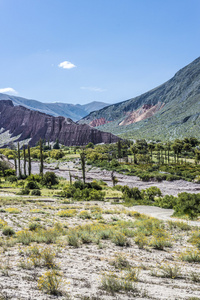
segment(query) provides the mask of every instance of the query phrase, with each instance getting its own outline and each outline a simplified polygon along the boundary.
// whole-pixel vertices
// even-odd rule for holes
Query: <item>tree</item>
[[[86,158],[84,150],[80,153],[81,164],[82,174],[83,180],[84,185],[85,183],[85,162]]]
[[[155,145],[153,143],[149,143],[148,146],[149,151],[150,150],[151,156],[151,160],[152,162],[153,150],[155,149]]]
[[[28,143],[28,171],[29,177],[31,174],[31,159],[30,150],[30,146]]]
[[[60,149],[59,140],[57,138],[56,141],[54,145],[53,144],[53,149]]]
[[[25,145],[23,145],[23,150],[24,164],[24,174],[26,178],[26,154]]]
[[[138,151],[138,149],[135,144],[131,147],[131,152],[133,153],[134,159],[134,164],[137,164],[137,160],[136,155]]]
[[[43,178],[43,171],[44,167],[43,162],[43,150],[42,143],[42,139],[40,139],[40,174]]]
[[[17,147],[18,155],[18,164],[19,178],[23,177],[22,176],[21,171],[20,158],[20,150],[19,141],[18,143],[18,149]]]
[[[111,179],[113,184],[113,188],[115,186],[118,181],[119,180],[115,177],[117,176],[114,176],[114,171],[112,171],[111,174]]]
[[[118,154],[118,158],[121,158],[122,156],[122,149],[121,140],[119,139],[117,143]]]

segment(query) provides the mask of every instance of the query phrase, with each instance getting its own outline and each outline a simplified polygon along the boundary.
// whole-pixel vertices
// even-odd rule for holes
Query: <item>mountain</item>
[[[25,144],[29,143],[32,147],[38,142],[40,138],[47,140],[45,141],[55,142],[57,138],[61,144],[68,146],[75,146],[86,145],[90,142],[95,144],[100,143],[108,143],[117,142],[119,138],[110,133],[100,131],[85,124],[79,125],[71,120],[60,116],[56,117],[32,110],[26,108],[22,106],[14,106],[11,100],[2,100],[0,103],[0,147],[5,146],[11,142],[23,141]]]
[[[43,103],[39,101],[35,100],[28,99],[20,97],[7,95],[8,94],[1,94],[0,92],[0,100],[10,100],[12,101],[14,105],[21,105],[25,107],[30,109],[39,111],[54,116],[63,116],[67,118],[71,118],[74,122],[75,121],[79,120],[93,111],[98,110],[108,105],[108,104],[101,102],[94,101],[90,103],[84,105],[76,104],[76,105],[64,103],[57,102],[55,103]]]
[[[121,136],[125,138],[142,138],[168,140],[178,138],[193,136],[200,138],[200,57],[191,63],[177,72],[170,80],[152,90],[137,97],[115,104],[106,107],[98,111],[92,112],[81,120],[80,119],[79,124],[88,124],[92,126]]]

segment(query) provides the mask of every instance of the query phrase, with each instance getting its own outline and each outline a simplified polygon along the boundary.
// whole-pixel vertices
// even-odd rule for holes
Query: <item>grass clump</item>
[[[116,246],[126,246],[128,245],[128,241],[126,235],[119,231],[118,232],[114,232],[113,234],[112,241]]]
[[[80,212],[78,216],[82,219],[91,219],[92,216],[91,215],[88,211],[84,210]]]
[[[163,229],[155,229],[152,234],[152,237],[149,243],[149,246],[153,247],[154,249],[163,250],[164,250],[165,247],[171,247],[172,245],[170,241],[168,233]]]
[[[159,268],[161,272],[161,277],[174,279],[182,277],[181,276],[180,268],[176,265],[172,265],[174,266],[167,264],[165,264],[163,265]]]
[[[0,228],[1,228],[7,225],[7,222],[2,219],[0,219]]]
[[[135,242],[141,250],[142,248],[143,250],[144,246],[148,245],[148,239],[142,232],[138,232],[135,238],[134,239]]]
[[[120,254],[118,255],[117,255],[115,259],[111,262],[111,266],[112,265],[117,269],[128,269],[132,266],[130,264],[126,258],[126,257]]]
[[[19,209],[10,207],[8,208],[6,208],[5,211],[10,213],[13,214],[17,214],[21,212]]]
[[[200,231],[198,230],[193,232],[191,237],[190,237],[188,241],[194,245],[198,248],[200,249]]]
[[[195,262],[200,263],[200,251],[194,250],[195,249],[190,250],[190,249],[182,253],[181,254],[180,256],[181,260],[186,261],[191,263]]]
[[[58,212],[57,215],[61,217],[73,217],[77,214],[77,210],[73,209],[68,209],[70,210],[63,210]]]
[[[113,295],[115,295],[115,293],[124,292],[131,292],[135,294],[136,295],[138,295],[138,293],[137,289],[133,284],[131,281],[116,277],[114,275],[110,274],[105,274],[107,275],[103,275],[101,282],[101,289],[102,289]]]

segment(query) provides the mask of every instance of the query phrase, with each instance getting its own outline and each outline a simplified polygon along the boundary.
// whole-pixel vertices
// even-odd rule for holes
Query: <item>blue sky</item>
[[[125,100],[139,95],[157,86],[171,78],[178,70],[200,56],[200,16],[200,0],[69,0],[0,0],[0,92],[15,93],[15,95],[44,102],[87,103],[91,101],[101,101],[112,103]]]

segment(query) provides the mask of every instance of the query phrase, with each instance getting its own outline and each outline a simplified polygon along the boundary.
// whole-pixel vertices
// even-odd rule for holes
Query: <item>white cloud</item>
[[[18,92],[12,88],[8,87],[9,88],[4,88],[0,89],[0,93],[3,93],[15,95],[19,93]]]
[[[61,68],[66,69],[71,69],[77,66],[74,65],[74,64],[68,61],[63,61],[65,62],[61,62],[58,66]]]
[[[107,90],[105,89],[104,89],[96,87],[86,87],[82,86],[81,89],[83,90],[87,90],[97,92],[103,92]]]

